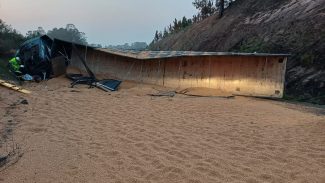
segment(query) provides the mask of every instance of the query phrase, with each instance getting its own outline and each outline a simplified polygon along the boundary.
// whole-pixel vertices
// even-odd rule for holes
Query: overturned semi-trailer
[[[85,70],[92,75],[100,75],[113,77],[122,80],[130,80],[145,83],[160,85],[181,89],[195,87],[201,87],[218,89],[226,91],[236,95],[242,95],[277,98],[282,98],[284,93],[285,76],[287,59],[289,55],[285,54],[239,53],[217,52],[166,51],[120,51],[116,50],[95,48],[56,39],[52,39],[46,36],[43,36],[30,40],[24,43],[17,54],[21,59],[28,73],[35,74],[39,74],[46,73],[47,78],[54,77],[64,73],[67,65],[74,66],[82,70]]]
[[[111,76],[123,80],[128,80],[171,87],[179,89],[194,87],[201,87],[217,89],[229,92],[235,95],[241,95],[261,97],[282,98],[284,93],[286,66],[288,54],[235,53],[215,52],[166,51],[122,51],[107,49],[94,48],[78,45],[78,53],[72,50],[71,57],[71,65],[80,69],[85,69],[77,55],[81,53],[86,60],[89,67],[95,74]]]

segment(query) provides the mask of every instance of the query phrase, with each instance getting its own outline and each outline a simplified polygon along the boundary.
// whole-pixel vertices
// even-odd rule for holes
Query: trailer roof
[[[166,58],[179,57],[200,56],[259,56],[266,57],[271,56],[286,57],[291,56],[288,54],[279,54],[259,53],[246,53],[226,52],[205,52],[185,51],[134,51],[126,50],[128,51],[123,50],[107,49],[99,48],[95,48],[95,50],[96,50],[111,54],[126,57],[138,59],[153,59]]]
[[[161,59],[165,58],[182,57],[204,56],[250,56],[271,57],[287,57],[291,55],[289,54],[281,54],[259,53],[249,53],[227,52],[211,52],[189,51],[143,51],[125,50],[121,50],[106,48],[97,48],[87,45],[83,45],[78,43],[70,42],[58,39],[53,40],[57,40],[71,44],[75,44],[77,46],[81,47],[85,47],[114,55],[115,55],[143,60],[150,59]]]

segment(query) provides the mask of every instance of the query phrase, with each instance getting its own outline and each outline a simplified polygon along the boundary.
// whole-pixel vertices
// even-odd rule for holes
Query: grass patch
[[[307,97],[305,97],[301,95],[296,96],[292,95],[285,94],[283,98],[283,100],[289,102],[306,103],[318,105],[321,105],[325,107],[325,95],[312,97],[313,96]]]
[[[252,53],[257,52],[259,53],[264,52],[268,52],[272,50],[269,45],[269,44],[265,42],[261,39],[257,38],[249,38],[251,39],[243,40],[241,41],[236,44],[230,51],[246,53]]]
[[[241,45],[239,49],[240,51],[241,52],[247,52],[249,53],[258,52],[264,48],[264,44],[262,40],[252,39],[254,40],[250,40]]]
[[[313,65],[314,64],[315,56],[311,53],[305,53],[301,56],[300,60],[301,64],[306,67],[309,67]]]

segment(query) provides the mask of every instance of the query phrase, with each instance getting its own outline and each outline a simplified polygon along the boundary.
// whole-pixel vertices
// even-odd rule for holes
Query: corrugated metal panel
[[[58,39],[57,40],[64,42],[75,45],[78,47],[83,47],[111,54],[116,55],[143,60],[150,59],[160,59],[164,58],[183,57],[204,56],[254,56],[269,57],[273,56],[282,57],[287,57],[291,55],[289,54],[280,54],[258,53],[248,53],[226,52],[209,52],[187,51],[139,51],[125,50],[121,50],[105,48],[94,48],[94,47],[66,41]]]
[[[204,52],[184,51],[130,51],[118,50],[110,49],[96,48],[94,49],[100,51],[115,55],[144,60],[147,59],[157,59],[166,58],[179,57],[200,56],[272,56],[287,57],[291,55],[287,54],[277,54],[257,53],[244,53],[224,52]]]

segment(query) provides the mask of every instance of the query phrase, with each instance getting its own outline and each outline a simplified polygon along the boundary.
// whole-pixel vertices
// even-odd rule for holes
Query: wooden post
[[[209,88],[211,88],[211,56],[209,56]]]
[[[1,85],[12,90],[26,94],[30,94],[31,92],[29,91],[24,89],[12,84],[0,79],[0,85]]]
[[[164,62],[164,66],[163,77],[163,86],[165,86],[165,76],[166,66],[166,62]]]
[[[143,69],[143,65],[144,61],[141,61],[141,66],[139,76],[141,83],[143,82],[142,75]]]
[[[158,68],[156,76],[155,84],[157,84],[159,80],[160,72],[161,61],[159,58],[158,64]]]
[[[282,98],[283,98],[285,91],[285,84],[286,70],[288,58],[287,56],[285,59],[284,57],[282,72],[282,78],[281,83],[282,83],[281,87],[282,95],[279,96]]]
[[[182,63],[182,59],[184,58],[180,58],[179,61],[179,69],[178,73],[179,79],[178,87],[180,88],[181,86],[180,82],[181,84],[181,75]]]

